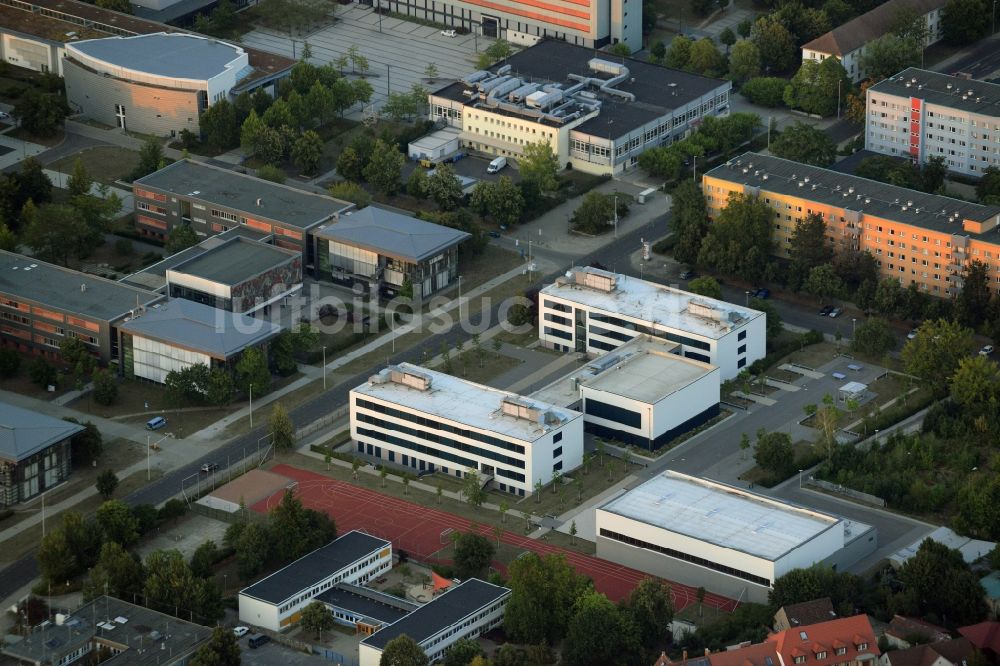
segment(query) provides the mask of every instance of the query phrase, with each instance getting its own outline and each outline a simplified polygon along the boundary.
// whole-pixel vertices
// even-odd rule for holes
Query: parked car
[[[496,231],[489,231],[488,233],[489,237],[493,238],[497,238],[497,239],[501,237],[500,233]]]
[[[204,463],[201,467],[201,473],[212,473],[218,471],[219,467],[218,463],[212,462]]]
[[[443,30],[441,31],[441,35],[447,37],[455,37],[457,33],[455,29],[446,29],[448,30]]]
[[[11,114],[7,112],[1,111],[0,112],[0,121],[10,121],[12,118]]]
[[[233,629],[234,634],[237,639],[241,638],[249,632],[249,628],[245,626],[238,626]]]
[[[828,316],[835,308],[831,305],[826,305],[818,312],[819,316]]]
[[[158,416],[149,420],[146,424],[146,428],[150,430],[156,430],[163,427],[167,426],[167,421],[163,416]]]
[[[842,309],[838,307],[834,307],[830,312],[828,316],[832,318],[835,318],[841,315],[843,311]]]
[[[766,288],[759,288],[751,295],[755,298],[761,299],[765,299],[769,298],[770,294],[770,290]]]
[[[917,335],[918,331],[919,330],[915,328],[910,330],[906,337],[907,337],[908,340],[913,340]]]
[[[680,279],[689,280],[694,278],[698,275],[694,271],[690,270],[686,270],[679,274]]]
[[[992,354],[995,348],[991,345],[986,345],[979,350],[979,355],[984,356],[988,356]]]
[[[248,644],[250,648],[255,649],[260,646],[265,644],[271,640],[269,635],[263,634],[252,634],[248,640]]]

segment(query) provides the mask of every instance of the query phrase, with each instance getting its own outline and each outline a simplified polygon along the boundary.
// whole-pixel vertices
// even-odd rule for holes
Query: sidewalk
[[[65,130],[69,132],[132,150],[139,151],[145,142],[144,140],[127,134],[119,128],[102,129],[91,125],[70,119],[65,120]],[[176,160],[182,157],[183,152],[163,145],[163,156]]]

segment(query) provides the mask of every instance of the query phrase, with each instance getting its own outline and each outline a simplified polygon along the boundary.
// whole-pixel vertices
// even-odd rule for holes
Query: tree
[[[481,506],[485,499],[486,494],[478,474],[475,470],[471,469],[466,471],[464,477],[461,491],[467,502],[472,506],[477,507]]]
[[[736,275],[749,282],[759,282],[765,278],[772,252],[772,224],[775,214],[772,208],[759,198],[741,194],[733,194],[706,235],[699,253],[699,263],[713,267],[728,275]]]
[[[137,556],[129,552],[119,544],[112,541],[102,544],[96,564],[92,567],[88,578],[83,584],[83,596],[85,601],[89,601],[106,593],[119,598],[130,598],[135,594],[141,593],[144,579],[143,567]]]
[[[691,39],[685,36],[679,35],[672,40],[665,57],[664,64],[668,67],[676,69],[686,69],[689,65],[693,43]]]
[[[564,637],[571,619],[575,600],[593,587],[590,580],[576,572],[567,562],[564,555],[547,555],[542,557],[532,553],[517,559],[510,564],[508,586],[511,592],[504,620],[504,627],[508,637],[517,642],[538,644],[544,642],[554,643]],[[525,512],[527,520],[531,513]]]
[[[213,628],[209,641],[200,646],[190,661],[190,666],[239,666],[241,662],[241,651],[235,635],[229,627],[218,626]]]
[[[62,529],[55,529],[48,532],[41,540],[36,552],[40,573],[49,584],[61,584],[68,581],[77,574],[79,565],[76,554],[67,539],[66,534]]]
[[[249,523],[243,527],[236,540],[234,548],[237,562],[237,571],[240,578],[247,582],[263,570],[269,558],[272,545],[270,534],[266,527],[256,523]]]
[[[864,584],[861,578],[846,572],[838,572],[830,566],[818,564],[807,568],[794,569],[776,579],[768,598],[768,603],[774,607],[786,606],[825,597],[829,598],[837,610],[850,609],[847,613],[853,613],[856,604],[861,603],[864,592]]]
[[[843,285],[839,277],[830,264],[821,264],[813,267],[809,272],[802,286],[803,291],[816,296],[821,299],[834,298],[839,296],[843,291]]]
[[[19,123],[29,134],[41,137],[47,137],[54,136],[63,125],[64,120],[69,111],[67,103],[61,95],[53,93],[46,93],[30,87],[19,99],[12,112]]]
[[[281,502],[270,513],[270,524],[271,538],[275,539],[274,556],[283,561],[291,561],[326,544],[336,536],[336,526],[326,513],[304,508],[295,493],[289,490],[285,492]]]
[[[406,634],[401,634],[387,643],[380,658],[379,666],[428,666],[429,660],[427,656],[417,643]]]
[[[303,630],[314,633],[317,640],[321,638],[322,631],[332,629],[335,625],[334,617],[326,605],[318,601],[312,601],[303,609],[300,622]]]
[[[194,575],[203,578],[210,578],[213,574],[213,567],[222,554],[219,550],[214,541],[208,540],[199,545],[191,557],[189,566]]]
[[[427,172],[422,169],[418,168],[412,171],[406,183],[406,191],[409,195],[419,199],[427,198],[428,194],[428,177]],[[493,184],[488,181],[479,181],[477,184],[477,189],[482,186]]]
[[[985,0],[948,0],[942,12],[941,22],[945,43],[961,46],[977,41],[989,33],[991,24],[985,19],[992,15],[992,6]]]
[[[924,539],[916,554],[905,562],[898,572],[898,578],[905,588],[894,600],[903,611],[916,615],[935,618],[935,621],[946,622],[950,625],[961,626],[978,622],[986,617],[988,613],[983,590],[978,580],[978,575],[972,572],[959,552],[930,539]]]
[[[301,134],[292,146],[291,155],[293,161],[302,173],[313,174],[319,170],[324,145],[321,137],[315,131],[307,130]]]
[[[278,402],[274,405],[269,421],[268,430],[272,438],[272,442],[276,450],[281,451],[289,451],[295,446],[295,426],[282,403]]]
[[[649,652],[654,653],[670,640],[670,625],[674,616],[674,607],[672,602],[670,586],[662,580],[646,577],[630,593],[625,603],[637,630],[640,644]]]
[[[784,93],[789,84],[787,80],[777,77],[762,77],[758,76],[747,81],[740,89],[740,93],[752,103],[770,108],[776,108],[784,105]]]
[[[690,180],[684,180],[672,192],[671,216],[668,222],[674,238],[674,257],[683,264],[692,265],[697,261],[703,238],[709,229],[706,201],[701,188]]]
[[[170,230],[165,247],[167,254],[174,254],[197,244],[199,240],[195,231],[190,225],[181,223],[175,226]]]
[[[519,221],[524,209],[524,198],[520,188],[507,176],[502,176],[496,181],[490,181],[482,180],[477,183],[470,198],[470,206],[482,216],[490,216],[496,224],[503,226],[509,226]]]
[[[955,312],[958,319],[963,325],[973,328],[977,327],[985,320],[991,299],[990,278],[990,271],[987,265],[977,259],[966,264],[963,279],[962,288],[955,300]]]
[[[762,58],[760,50],[755,43],[749,40],[741,39],[731,48],[729,56],[729,75],[736,82],[746,81],[759,75],[762,67]]]
[[[208,147],[214,151],[224,151],[235,147],[240,141],[240,125],[235,107],[227,99],[221,99],[210,106],[199,116],[199,128]]]
[[[614,212],[614,204],[610,196],[593,190],[586,194],[570,220],[570,224],[574,230],[589,234],[598,234],[606,232],[611,229]]]
[[[452,210],[456,207],[463,196],[462,186],[453,168],[447,164],[440,164],[435,169],[432,175],[428,176],[426,187],[427,194],[443,210]]]
[[[729,27],[727,27],[719,34],[719,41],[727,47],[727,55],[729,52],[731,47],[736,43],[737,39],[736,33]]]
[[[791,126],[784,129],[779,136],[771,141],[770,151],[773,155],[797,162],[823,167],[831,165],[836,159],[836,145],[826,133],[810,125],[798,121]]]
[[[405,160],[404,156],[397,148],[395,144],[387,143],[378,138],[374,144],[369,162],[363,169],[364,177],[379,191],[387,195],[393,194],[399,187],[400,174]]]
[[[757,18],[753,25],[750,34],[750,40],[756,45],[760,52],[762,66],[769,72],[784,72],[791,69],[796,59],[797,51],[795,41],[789,30],[772,15]]]
[[[766,433],[762,431],[757,433],[757,439],[754,456],[755,462],[763,469],[779,480],[786,478],[793,473],[796,468],[795,456],[790,437],[787,433],[779,432]]]
[[[983,170],[982,175],[976,186],[976,193],[978,198],[984,203],[997,205],[1000,201],[1000,168],[992,166]]]
[[[534,182],[542,192],[554,191],[558,186],[558,173],[559,165],[558,160],[549,143],[545,141],[540,141],[536,143],[530,143],[525,146],[523,154],[518,161],[518,165],[521,177],[525,180]]]
[[[7,224],[0,222],[0,250],[4,250],[10,252],[17,252],[18,240],[16,235],[13,231]]]
[[[710,297],[710,298],[721,299],[722,295],[721,287],[717,280],[709,276],[704,276],[690,280],[687,290],[690,292]]]
[[[78,156],[74,162],[72,171],[67,181],[67,189],[71,197],[89,195],[93,185],[93,181],[81,159]]]
[[[113,375],[107,370],[99,370],[93,374],[93,392],[94,400],[99,404],[107,406],[112,405],[117,398],[118,392],[118,385]]]
[[[625,57],[632,55],[631,49],[628,45],[623,42],[618,42],[610,47],[609,52],[610,53],[618,56]]]
[[[881,358],[895,347],[896,341],[895,336],[886,320],[878,317],[873,317],[856,326],[851,346],[852,350],[861,353],[877,358]]]
[[[864,72],[865,76],[873,81],[879,81],[912,66],[920,66],[923,52],[923,41],[912,37],[903,37],[890,33],[877,38],[867,44],[858,61],[859,71]]]
[[[495,553],[496,549],[490,540],[479,534],[471,532],[457,535],[454,545],[454,562],[456,577],[463,580],[475,577],[481,577],[489,566]]]
[[[704,37],[693,44],[690,51],[689,68],[695,72],[708,76],[717,76],[725,72],[725,59],[718,49],[714,40],[708,37]]]
[[[984,356],[962,357],[954,374],[949,378],[950,396],[956,403],[968,409],[970,415],[977,415],[985,413],[995,413],[996,404],[1000,396],[1000,379],[997,375],[998,368],[995,362]]]
[[[200,623],[211,624],[223,616],[223,610],[219,591],[213,582],[196,577],[191,571],[180,552],[176,550],[161,550],[150,553],[146,558],[144,563],[146,572],[144,591],[145,600],[148,607]]]
[[[271,377],[264,354],[259,348],[251,347],[245,350],[236,364],[235,369],[237,387],[245,394],[249,395],[250,391],[254,390],[259,397],[269,392]]]
[[[443,666],[469,666],[476,657],[486,657],[484,652],[477,641],[467,638],[462,638],[450,645],[445,652],[444,657]]]
[[[920,378],[937,396],[943,396],[948,388],[948,380],[958,367],[960,360],[968,355],[972,345],[972,331],[955,322],[941,319],[924,322],[917,331],[916,336],[905,344],[902,351],[902,357],[906,372]]]
[[[155,137],[151,136],[144,141],[139,153],[139,161],[131,176],[133,180],[141,178],[158,170],[164,166],[164,158],[162,146],[160,140]]]
[[[112,469],[109,468],[104,470],[98,475],[95,486],[102,498],[108,501],[113,495],[115,490],[119,484],[118,477]]]
[[[788,250],[791,266],[789,282],[793,288],[798,288],[809,273],[811,269],[828,264],[833,259],[833,249],[826,235],[826,225],[822,215],[813,213],[808,215],[804,218],[797,220],[791,236]]]
[[[74,207],[64,204],[46,204],[39,207],[26,226],[22,237],[23,243],[32,249],[36,257],[68,266],[70,257],[81,258],[86,257],[95,247],[99,239],[80,217]]]
[[[138,540],[138,522],[127,504],[120,500],[107,500],[99,507],[95,514],[98,525],[107,541],[114,541],[127,548]]]
[[[808,113],[827,117],[839,112],[843,94],[849,91],[851,86],[850,78],[838,58],[828,57],[820,62],[805,59],[784,92],[784,101],[790,108],[798,108]]]
[[[570,666],[595,666],[620,662],[624,655],[634,651],[636,644],[636,635],[634,626],[605,595],[593,591],[589,591],[576,600],[563,651],[563,659]]]

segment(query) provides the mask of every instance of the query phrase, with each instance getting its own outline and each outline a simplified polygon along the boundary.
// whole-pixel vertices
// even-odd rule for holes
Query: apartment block
[[[1000,207],[982,205],[899,187],[830,170],[754,153],[747,153],[705,173],[702,183],[710,217],[716,217],[734,193],[760,197],[775,210],[774,235],[777,256],[787,257],[795,223],[814,213],[822,216],[827,225],[827,235],[836,251],[868,251],[875,257],[883,277],[897,279],[905,286],[916,284],[919,290],[941,297],[954,296],[961,288],[965,264],[975,259],[989,266],[991,289],[1000,292],[1000,235],[996,232],[1000,217]]]
[[[744,367],[765,355],[766,331],[766,315],[762,312],[655,283],[589,267],[575,267],[554,283],[543,288],[539,295],[539,339],[544,346],[561,351],[583,352],[595,356],[617,348],[643,333],[680,344],[680,352],[683,357],[718,366],[722,381],[735,377]]]
[[[933,157],[942,157],[950,171],[978,178],[987,167],[1000,167],[1000,85],[914,68],[909,68],[868,88],[866,103],[865,149],[891,156],[905,157],[924,165]]]

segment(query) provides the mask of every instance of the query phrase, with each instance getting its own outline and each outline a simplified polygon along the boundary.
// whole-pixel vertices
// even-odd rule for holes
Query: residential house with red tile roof
[[[907,649],[889,651],[881,655],[879,659],[879,666],[964,666],[975,652],[975,646],[967,639],[963,637],[929,644],[916,645]]]
[[[822,598],[796,604],[792,604],[779,608],[774,617],[774,631],[779,632],[791,628],[810,625],[828,621],[837,618],[837,614],[833,607],[832,601],[827,597]]]
[[[858,615],[807,626],[794,628],[772,634],[765,641],[775,643],[783,666],[873,666],[880,653],[875,636],[867,615]]]
[[[912,618],[895,615],[884,634],[889,643],[893,648],[903,650],[919,643],[937,642],[950,640],[952,636],[948,630],[916,618]]]
[[[992,662],[997,663],[1000,659],[1000,621],[988,621],[959,628],[959,633],[966,638]]]

